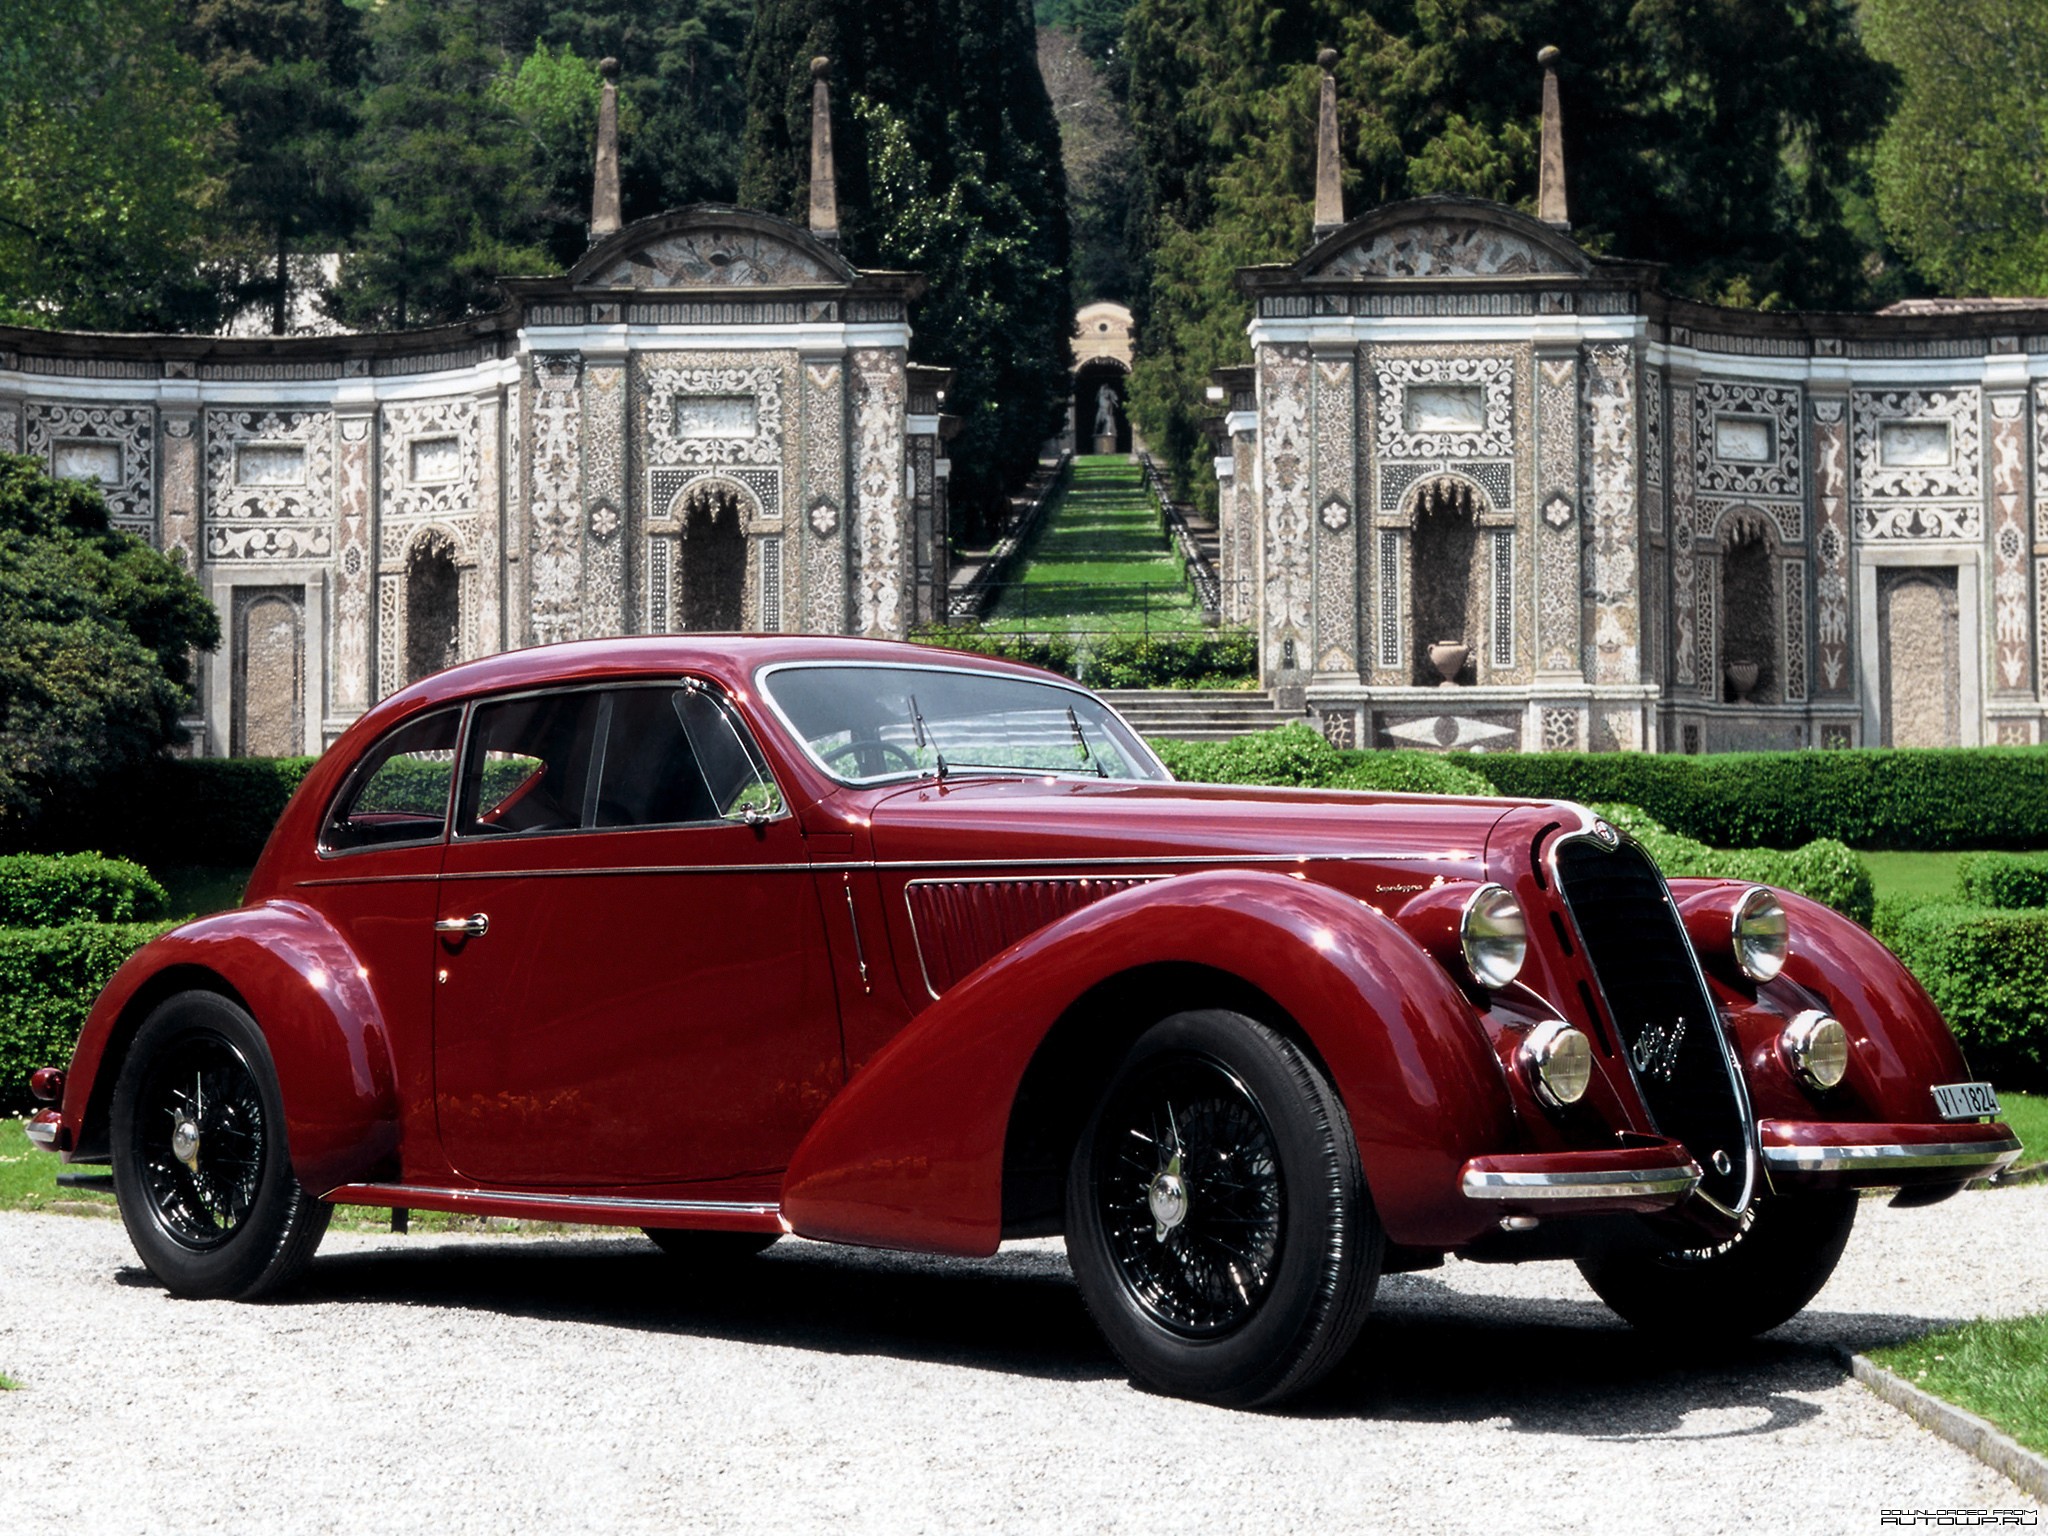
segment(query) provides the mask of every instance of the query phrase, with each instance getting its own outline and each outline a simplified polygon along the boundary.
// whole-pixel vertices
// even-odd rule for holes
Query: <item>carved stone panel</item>
[[[1591,634],[1585,666],[1590,680],[1600,683],[1632,683],[1639,680],[1641,620],[1639,536],[1636,491],[1635,357],[1627,344],[1602,344],[1586,347],[1585,422],[1587,589]]]
[[[208,495],[204,518],[206,558],[210,561],[283,561],[326,560],[333,555],[335,506],[333,416],[329,411],[208,410],[205,414]]]
[[[1982,535],[1983,491],[1980,417],[1982,392],[1974,386],[1923,390],[1856,391],[1852,406],[1855,525],[1859,538],[1896,541],[1976,539]]]
[[[1572,674],[1579,667],[1581,558],[1577,358],[1567,356],[1539,358],[1536,419],[1539,512],[1536,534],[1538,546],[1537,647],[1543,673]]]
[[[1814,550],[1818,674],[1813,692],[1824,699],[1850,696],[1854,686],[1849,664],[1850,624],[1848,564],[1850,540],[1847,452],[1848,427],[1845,401],[1824,398],[1813,402],[1815,446],[1814,488],[1817,525]]]
[[[790,243],[751,231],[717,230],[673,234],[625,257],[588,280],[587,286],[656,289],[805,285],[841,280],[813,256]]]
[[[855,440],[854,444],[855,530],[858,547],[858,629],[864,635],[901,638],[907,631],[911,606],[909,556],[904,500],[906,404],[905,353],[900,349],[862,349],[853,354]]]
[[[1268,672],[1281,666],[1291,645],[1298,666],[1305,667],[1310,655],[1312,603],[1309,402],[1311,362],[1307,347],[1287,343],[1259,348],[1261,485],[1263,494],[1264,666]]]
[[[280,757],[304,752],[305,664],[303,593],[298,587],[237,587],[234,592],[230,640],[232,651],[231,751],[237,756]]]
[[[25,452],[43,459],[53,477],[91,480],[101,489],[114,525],[155,540],[157,535],[154,494],[155,476],[154,410],[148,405],[54,404],[32,401],[27,408]]]
[[[580,637],[583,566],[582,423],[582,363],[578,354],[535,354],[532,364],[530,409],[531,432],[528,554],[534,642],[543,644]]]
[[[797,534],[801,542],[801,589],[804,626],[813,633],[844,633],[848,626],[849,577],[845,510],[848,505],[846,448],[847,432],[846,367],[838,358],[813,358],[801,364],[802,416],[802,492]]]
[[[1347,357],[1316,357],[1313,368],[1314,454],[1314,499],[1319,509],[1315,529],[1315,572],[1316,670],[1333,673],[1357,672],[1357,533],[1355,507],[1357,491],[1354,359]]]
[[[2033,687],[2030,672],[2032,647],[2028,541],[2025,504],[2025,396],[2014,394],[1991,397],[1993,531],[1992,583],[1995,645],[1992,670],[1992,691],[1997,694],[2031,694]]]
[[[1508,276],[1570,272],[1570,268],[1555,254],[1510,231],[1460,222],[1430,221],[1381,232],[1365,242],[1344,249],[1322,266],[1315,275],[1331,277],[1397,277]]]
[[[1888,568],[1880,573],[1878,600],[1885,745],[1896,747],[1946,747],[1960,744],[1960,669],[1956,567]]]
[[[618,635],[627,631],[626,560],[628,501],[626,478],[626,369],[620,362],[587,360],[584,373],[583,470],[584,561],[583,632],[586,636]]]
[[[166,414],[162,422],[162,511],[160,548],[188,573],[197,570],[200,554],[199,522],[202,484],[198,417],[194,414]]]
[[[374,417],[362,414],[344,414],[338,420],[336,454],[337,480],[337,550],[334,573],[333,707],[340,713],[355,714],[371,704],[371,595],[375,564],[373,538]]]

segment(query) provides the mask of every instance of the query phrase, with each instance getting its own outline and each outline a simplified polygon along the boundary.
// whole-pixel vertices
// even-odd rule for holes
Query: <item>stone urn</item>
[[[1453,685],[1470,654],[1470,647],[1463,642],[1453,641],[1437,641],[1428,647],[1429,660],[1441,677],[1441,685]]]
[[[1760,664],[1753,661],[1729,661],[1725,667],[1725,673],[1736,703],[1744,702],[1757,684],[1760,674]]]

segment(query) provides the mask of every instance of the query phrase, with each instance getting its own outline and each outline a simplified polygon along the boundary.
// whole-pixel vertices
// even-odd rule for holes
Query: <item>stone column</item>
[[[1583,673],[1581,650],[1581,513],[1579,485],[1578,358],[1576,348],[1539,347],[1537,355],[1537,619],[1536,662],[1538,679],[1581,681]]]
[[[336,412],[336,503],[337,535],[334,568],[333,658],[332,707],[335,715],[352,717],[363,712],[374,701],[370,670],[373,651],[371,591],[376,568],[377,534],[375,526],[376,422],[374,407]]]
[[[2032,614],[2026,520],[2026,397],[2024,393],[1987,393],[1991,433],[1991,555],[1993,614],[1991,690],[1994,697],[2030,697],[2034,694]]]
[[[1305,345],[1277,344],[1259,348],[1261,546],[1260,551],[1260,666],[1262,679],[1269,685],[1299,689],[1312,662],[1311,605],[1312,601],[1309,412],[1311,360]]]
[[[628,542],[627,431],[628,394],[624,353],[613,355],[586,354],[583,385],[582,462],[584,515],[586,535],[582,603],[582,634],[586,637],[618,635],[638,627],[628,620],[626,546]]]
[[[859,562],[857,624],[861,635],[901,639],[907,632],[912,606],[910,588],[910,540],[906,537],[905,484],[906,353],[900,348],[861,349],[853,354],[855,438],[854,451],[855,529]]]
[[[1320,675],[1338,674],[1355,681],[1358,673],[1357,624],[1358,611],[1357,548],[1358,496],[1355,352],[1348,347],[1340,350],[1317,349],[1313,361],[1313,501],[1316,508],[1313,566],[1315,627],[1314,670]]]
[[[573,639],[582,635],[583,540],[581,354],[541,353],[532,358],[530,525],[525,536],[530,573],[531,635],[536,644]]]
[[[1812,693],[1819,699],[1847,699],[1854,694],[1854,672],[1850,656],[1851,621],[1849,568],[1850,536],[1848,469],[1848,398],[1846,388],[1824,393],[1821,386],[1808,388],[1813,421],[1815,523],[1814,542],[1817,660]]]
[[[829,354],[802,358],[800,411],[802,467],[801,520],[802,611],[804,628],[813,633],[842,634],[848,631],[849,559],[845,512],[849,503],[846,481],[847,412],[845,359],[841,354]]]

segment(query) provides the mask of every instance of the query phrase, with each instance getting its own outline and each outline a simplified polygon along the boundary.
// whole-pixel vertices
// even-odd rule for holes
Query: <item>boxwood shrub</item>
[[[169,928],[169,923],[80,923],[42,929],[0,929],[0,1112],[22,1112],[33,1105],[26,1086],[27,1075],[41,1066],[67,1064],[90,1007],[113,972],[141,945]]]
[[[2048,909],[2012,910],[1924,900],[1883,903],[1876,917],[1876,936],[1896,952],[1931,995],[1969,1056],[1973,1074],[2015,1091],[2048,1091]]]
[[[92,853],[64,855],[24,854],[0,856],[0,928],[43,928],[84,921],[123,923],[165,916],[169,898],[164,888],[141,865]]]
[[[1593,808],[1627,832],[1648,851],[1667,877],[1698,877],[1740,880],[1792,890],[1821,902],[1868,926],[1874,915],[1875,891],[1867,865],[1851,848],[1834,839],[1818,839],[1795,850],[1753,849],[1717,849],[1663,827],[1638,807],[1602,803]]]
[[[1958,861],[1957,894],[1964,902],[1991,907],[2013,909],[2048,908],[2048,854],[2022,855],[1988,853],[1970,855]]]
[[[1182,636],[1109,635],[1087,636],[1007,634],[971,626],[930,628],[912,636],[916,641],[1035,665],[1101,688],[1174,688],[1222,686],[1251,682],[1256,668],[1256,643],[1249,634],[1238,632]]]
[[[167,759],[104,780],[88,795],[48,805],[35,821],[15,834],[15,847],[33,852],[93,848],[146,864],[245,865],[254,863],[285,805],[316,759],[302,757],[279,759]]]

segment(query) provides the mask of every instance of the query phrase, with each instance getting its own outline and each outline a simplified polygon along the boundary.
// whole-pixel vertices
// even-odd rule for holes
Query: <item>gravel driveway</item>
[[[637,1235],[563,1239],[330,1235],[303,1294],[271,1306],[172,1302],[140,1270],[116,1221],[0,1212],[0,1366],[27,1389],[0,1395],[0,1501],[12,1526],[77,1532],[992,1531],[1191,1533],[1214,1531],[1646,1532],[1877,1532],[1883,1508],[2029,1507],[2020,1491],[1850,1382],[1828,1345],[1870,1348],[1937,1321],[2048,1309],[2048,1187],[1972,1194],[1931,1210],[1894,1212],[1868,1200],[1844,1265],[1811,1309],[1766,1342],[1691,1361],[1656,1351],[1613,1321],[1567,1265],[1471,1266],[1389,1279],[1352,1368],[1309,1406],[1261,1415],[1146,1397],[1124,1383],[1084,1316],[1057,1243],[1022,1243],[979,1265],[784,1242],[728,1280],[694,1283]]]

